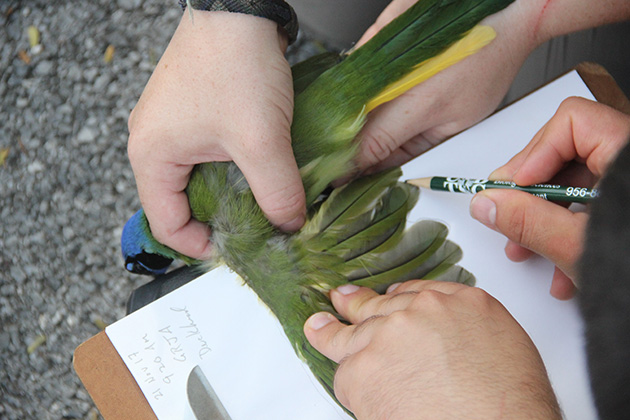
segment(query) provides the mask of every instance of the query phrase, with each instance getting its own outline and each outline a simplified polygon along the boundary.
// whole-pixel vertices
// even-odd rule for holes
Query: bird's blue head
[[[131,217],[124,226],[121,239],[121,245],[123,257],[125,261],[125,268],[129,271],[137,274],[154,275],[164,274],[173,261],[173,259],[160,255],[158,249],[160,245],[152,236],[150,232],[149,225],[143,210],[140,210]]]

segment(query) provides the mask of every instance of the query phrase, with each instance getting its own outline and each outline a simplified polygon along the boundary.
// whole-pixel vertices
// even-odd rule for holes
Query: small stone
[[[27,171],[32,174],[39,172],[41,172],[45,167],[43,163],[37,160],[34,161],[27,165]]]
[[[98,73],[98,69],[94,68],[90,68],[90,69],[85,70],[83,74],[84,77],[87,82],[92,83],[96,77]]]
[[[43,50],[43,46],[40,44],[38,44],[30,48],[30,52],[32,55],[36,55],[40,54]]]
[[[6,332],[0,332],[0,350],[6,350],[10,348],[11,341],[10,338],[10,334]]]
[[[142,0],[118,0],[117,3],[120,8],[124,10],[130,11],[131,10],[136,9],[142,4]]]
[[[96,45],[96,44],[93,38],[89,37],[84,40],[86,50],[88,50],[89,51],[94,49]]]
[[[106,87],[111,81],[111,77],[107,74],[102,74],[102,75],[98,77],[95,81],[93,85],[94,89],[98,92],[103,91]]]
[[[26,98],[18,98],[16,101],[16,107],[22,109],[20,108],[25,108],[28,104],[28,99]]]
[[[73,238],[75,235],[74,230],[69,226],[64,226],[62,230],[64,238],[67,240]]]
[[[34,74],[38,76],[46,76],[52,73],[54,66],[53,62],[46,60],[41,62],[36,66],[34,70]]]
[[[109,279],[109,276],[105,273],[101,271],[96,271],[94,272],[93,273],[93,279],[96,283],[97,284],[101,286],[105,285]]]
[[[77,141],[80,143],[89,143],[93,142],[96,138],[97,134],[94,129],[88,126],[84,126],[79,132],[77,136]]]
[[[69,67],[69,68],[67,72],[67,76],[70,80],[75,81],[80,81],[82,76],[81,71],[78,65],[74,64]]]

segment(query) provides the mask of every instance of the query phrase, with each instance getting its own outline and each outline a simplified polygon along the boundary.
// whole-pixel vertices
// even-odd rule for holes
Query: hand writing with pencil
[[[539,131],[528,145],[503,166],[497,169],[490,175],[491,179],[512,181],[520,185],[530,185],[549,182],[590,187],[605,173],[609,165],[630,137],[630,116],[603,105],[581,98],[569,98],[562,103],[554,116]],[[524,261],[535,253],[546,257],[556,265],[550,292],[557,299],[570,299],[575,291],[575,265],[581,254],[584,231],[588,218],[588,212],[574,212],[562,206],[519,191],[494,189],[478,193],[471,202],[471,215],[487,226],[505,235],[509,239],[504,252],[512,261]]]

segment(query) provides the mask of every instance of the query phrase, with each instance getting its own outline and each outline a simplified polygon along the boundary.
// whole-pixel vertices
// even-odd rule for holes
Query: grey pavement
[[[124,315],[126,301],[131,291],[148,280],[124,271],[119,249],[120,234],[125,221],[139,206],[133,175],[126,156],[127,118],[182,15],[175,0],[94,0],[90,1],[0,0],[0,419],[98,419],[100,415],[72,368],[72,355],[78,345]],[[290,52],[291,62],[314,53],[319,46],[303,34]],[[31,48],[27,29],[36,26],[40,35],[40,47]],[[115,48],[111,62],[105,62],[105,52],[110,44]]]

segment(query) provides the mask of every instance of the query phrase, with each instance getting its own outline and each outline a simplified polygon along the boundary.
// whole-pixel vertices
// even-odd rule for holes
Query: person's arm
[[[192,220],[185,191],[193,165],[204,162],[233,160],[244,173],[259,204],[271,222],[286,230],[295,230],[302,226],[305,215],[305,198],[300,176],[292,152],[290,135],[293,107],[293,92],[290,68],[283,54],[287,44],[286,33],[272,20],[239,13],[194,11],[194,24],[188,12],[184,13],[170,44],[159,62],[129,120],[128,154],[135,175],[140,198],[154,235],[159,241],[191,257],[200,258],[208,257],[211,249],[208,227]]]
[[[497,169],[490,175],[490,179],[509,180],[521,185],[529,185],[549,182],[583,187],[590,186],[603,175],[617,154],[630,138],[630,116],[603,105],[581,98],[570,98],[563,102],[554,116],[536,135],[524,150],[515,155],[507,164]],[[560,205],[518,191],[488,190],[477,194],[471,202],[471,215],[487,226],[505,235],[509,240],[505,250],[507,256],[514,261],[524,261],[534,252],[551,260],[556,266],[550,293],[556,298],[567,299],[573,296],[577,262],[581,254],[584,231],[589,215],[583,212],[575,213]]]
[[[304,331],[311,344],[324,355],[340,363],[334,382],[335,395],[359,420],[458,419],[487,419],[494,418],[540,420],[562,419],[541,358],[527,334],[498,301],[480,289],[455,283],[427,281],[410,281],[390,288],[385,295],[379,295],[371,289],[347,285],[332,291],[331,298],[336,310],[353,325],[342,324],[332,314],[324,312],[313,315],[306,323]]]
[[[553,37],[608,23],[630,19],[630,3],[626,0],[611,0],[603,2],[596,2],[589,0],[517,0],[506,9],[486,19],[481,23],[493,27],[497,33],[495,40],[478,53],[447,69],[393,101],[382,106],[371,114],[360,136],[361,150],[358,159],[359,170],[370,172],[402,164],[451,136],[481,120],[492,112],[502,100],[527,56],[537,47]],[[413,4],[415,0],[394,0],[361,39],[359,44],[364,42],[386,24]]]

